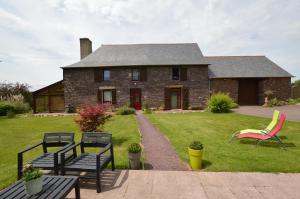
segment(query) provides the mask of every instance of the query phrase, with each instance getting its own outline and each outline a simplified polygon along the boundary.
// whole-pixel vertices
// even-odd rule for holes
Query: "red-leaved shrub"
[[[80,114],[80,119],[74,121],[80,126],[81,131],[84,132],[88,132],[101,131],[103,127],[103,126],[109,117],[110,116],[108,113],[108,112],[110,108],[110,104],[101,104],[103,105],[91,106],[87,106],[82,109],[83,110],[78,111],[79,116]]]

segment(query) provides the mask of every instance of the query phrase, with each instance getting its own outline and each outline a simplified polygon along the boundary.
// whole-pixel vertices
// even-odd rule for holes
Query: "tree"
[[[31,107],[32,103],[32,95],[30,91],[29,90],[30,86],[28,84],[24,83],[15,82],[15,83],[4,82],[0,82],[0,100],[8,100],[17,95],[22,95],[24,98],[24,102],[28,103]]]
[[[300,85],[300,78],[299,80],[296,80],[291,84],[295,87],[299,87]]]

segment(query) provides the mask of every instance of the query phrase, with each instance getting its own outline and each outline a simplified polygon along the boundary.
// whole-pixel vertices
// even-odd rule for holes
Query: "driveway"
[[[285,112],[287,116],[287,120],[292,121],[300,122],[300,105],[285,105],[287,106],[283,106],[270,108],[259,106],[241,106],[237,109],[234,109],[235,112],[242,114],[256,116],[270,118],[272,118],[273,112],[274,110],[278,110],[281,112]]]
[[[300,174],[285,174],[281,173],[277,174],[270,173],[222,172],[202,172],[180,171],[162,171],[146,170],[142,171],[136,170],[123,170],[113,172],[109,171],[105,171],[102,176],[103,183],[102,184],[103,191],[97,195],[94,184],[81,183],[81,198],[84,199],[170,199],[232,199],[300,199]],[[74,191],[68,195],[68,198],[74,198]]]

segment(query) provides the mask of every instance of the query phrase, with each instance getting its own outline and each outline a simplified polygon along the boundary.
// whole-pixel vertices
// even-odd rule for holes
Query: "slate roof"
[[[252,78],[256,77],[260,78],[265,77],[292,77],[292,75],[264,56],[207,56],[203,58],[206,62],[210,63],[209,68],[209,77],[212,78]]]
[[[206,64],[203,60],[203,55],[200,49],[196,43],[182,43],[178,44],[134,44],[112,45],[103,45],[96,50],[92,53],[80,61],[76,63],[66,66],[61,68],[87,67],[128,66],[159,65],[199,65]]]

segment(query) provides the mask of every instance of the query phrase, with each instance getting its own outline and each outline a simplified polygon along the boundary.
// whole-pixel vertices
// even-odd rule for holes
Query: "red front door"
[[[141,110],[142,105],[141,100],[141,89],[139,88],[131,88],[130,91],[130,101],[131,107],[135,108],[137,110]]]

